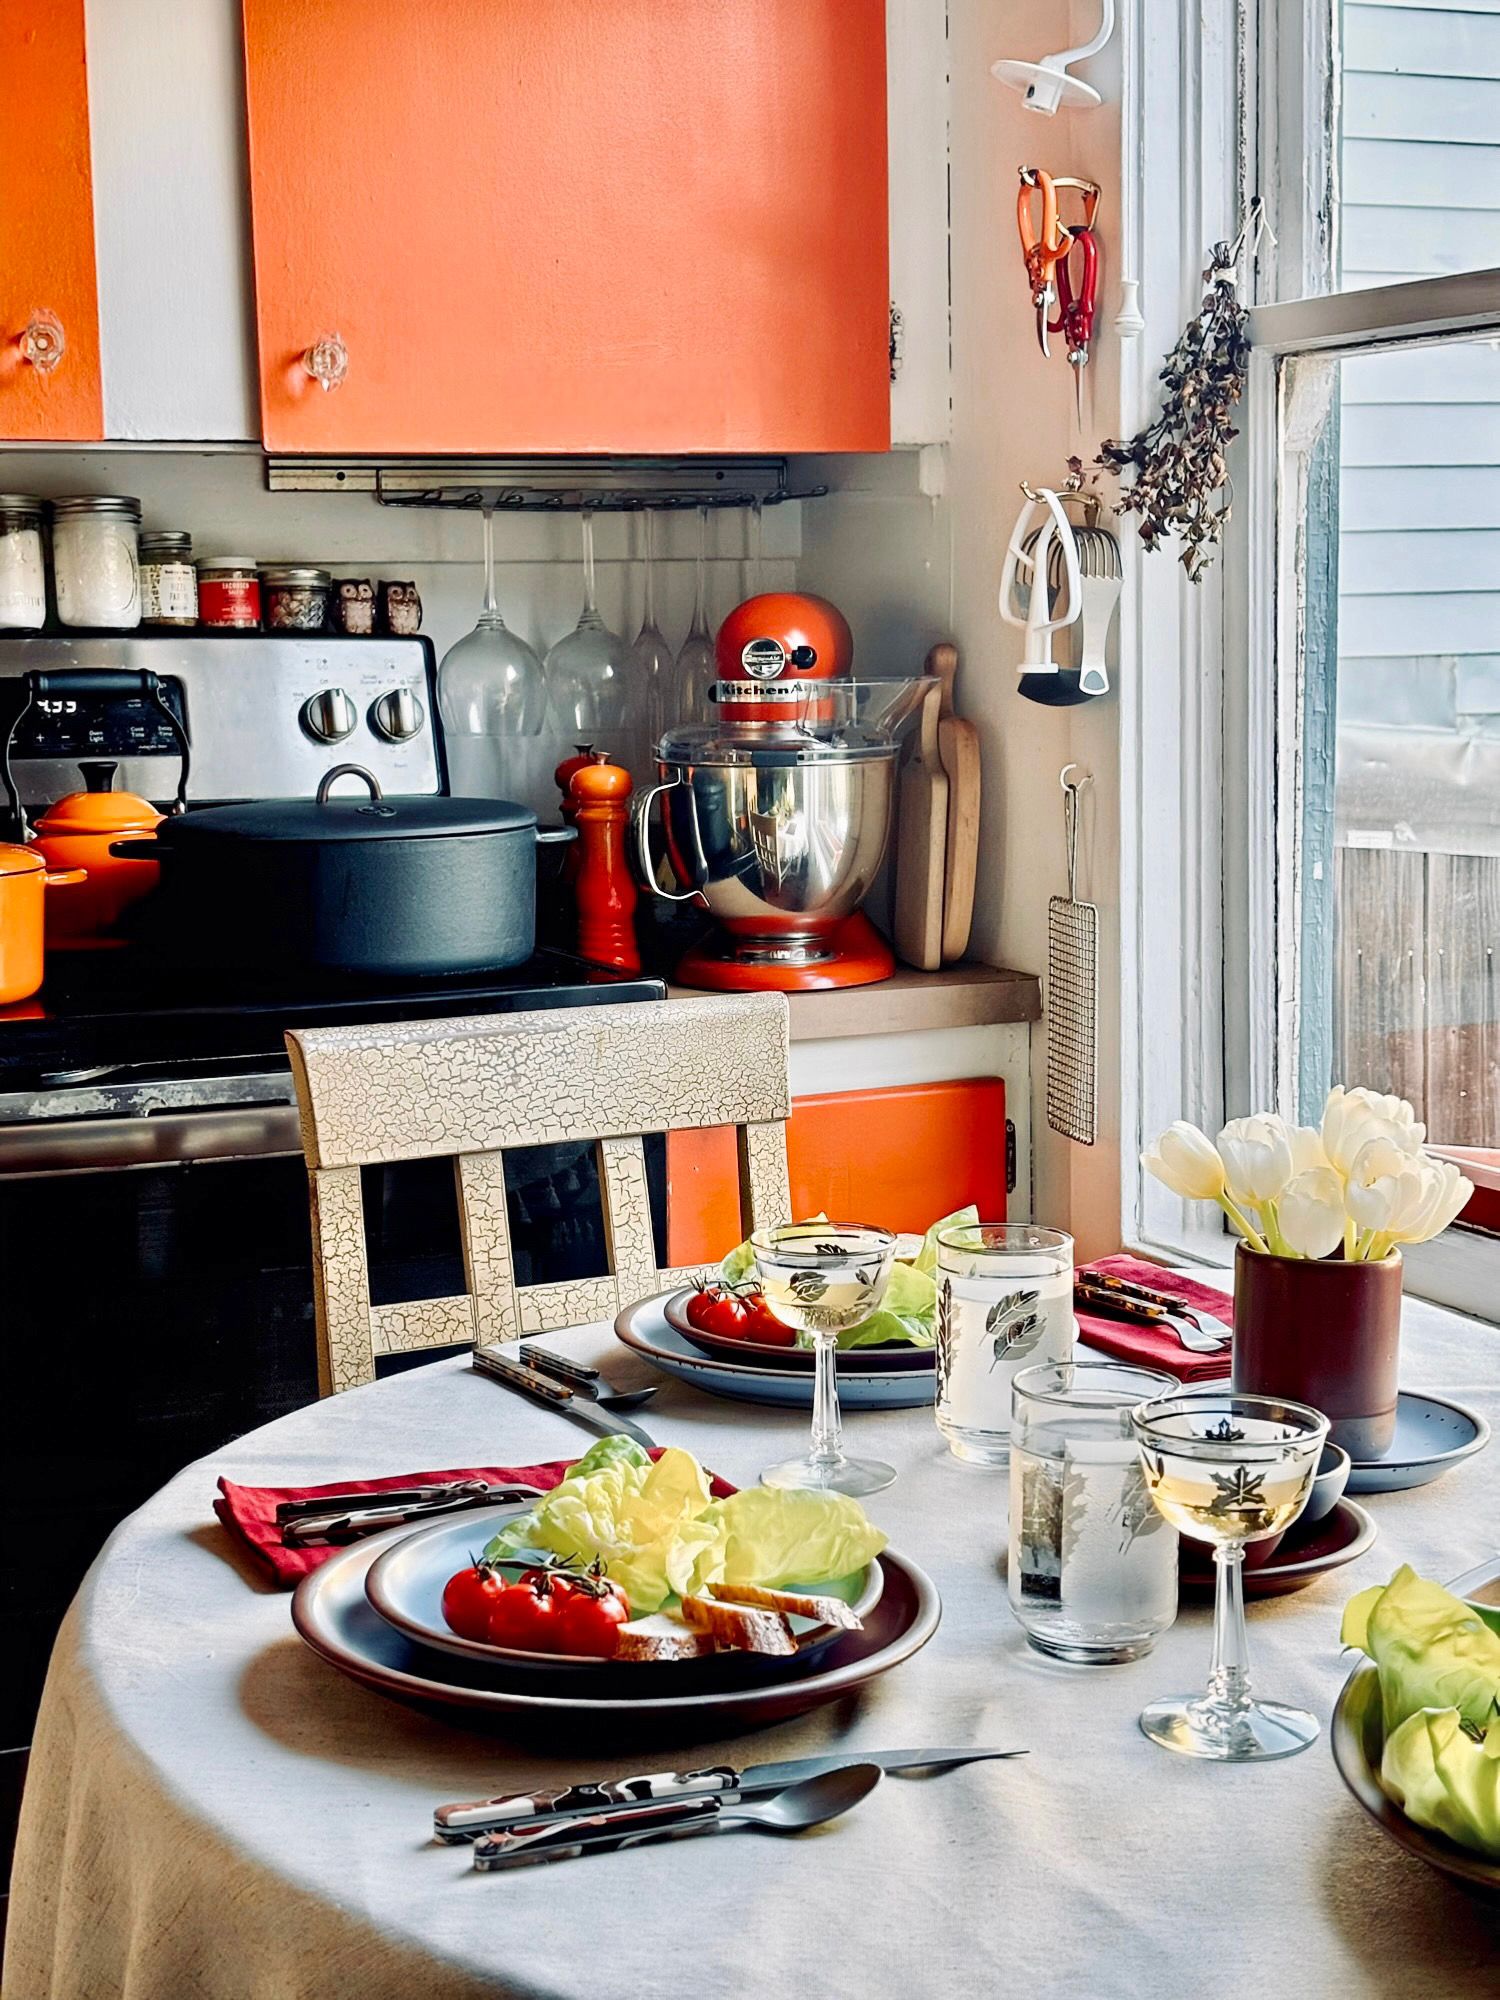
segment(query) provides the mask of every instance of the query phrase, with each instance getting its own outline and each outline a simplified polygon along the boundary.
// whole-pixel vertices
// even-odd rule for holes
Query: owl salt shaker
[[[371,579],[338,579],[335,588],[335,621],[337,630],[346,636],[372,636],[375,628],[375,590]]]
[[[382,630],[392,636],[415,636],[421,631],[422,605],[416,584],[409,581],[382,580],[379,586],[380,624]]]

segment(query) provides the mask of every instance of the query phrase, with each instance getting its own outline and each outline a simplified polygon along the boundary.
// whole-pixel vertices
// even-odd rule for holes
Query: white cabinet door
[[[948,148],[949,105],[947,0],[887,0],[888,139],[890,204],[890,280],[897,356],[891,403],[891,442],[894,447],[946,442],[951,428],[950,390]]]

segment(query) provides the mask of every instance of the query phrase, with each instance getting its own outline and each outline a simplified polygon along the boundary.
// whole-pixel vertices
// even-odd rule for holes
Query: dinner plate
[[[661,1370],[709,1393],[740,1401],[811,1409],[814,1386],[813,1371],[721,1361],[700,1352],[665,1320],[662,1295],[638,1302],[617,1317],[614,1328],[621,1341]],[[844,1410],[906,1408],[932,1404],[935,1396],[935,1370],[879,1371],[838,1368],[839,1403]]]
[[[1433,1868],[1500,1896],[1500,1864],[1411,1821],[1383,1790],[1378,1776],[1385,1743],[1378,1671],[1369,1661],[1356,1668],[1342,1687],[1333,1711],[1329,1742],[1336,1767],[1352,1795],[1388,1836]],[[1455,1594],[1488,1606],[1500,1605],[1500,1559],[1499,1555],[1446,1586]]]
[[[815,1349],[750,1341],[711,1332],[692,1324],[685,1309],[694,1292],[685,1288],[662,1300],[662,1312],[669,1325],[694,1347],[708,1355],[740,1366],[768,1367],[785,1372],[790,1369],[813,1371],[816,1365]],[[839,1349],[835,1356],[838,1375],[853,1373],[871,1374],[934,1370],[936,1350],[906,1342],[887,1342],[874,1345]]]
[[[1313,1523],[1295,1522],[1262,1567],[1242,1570],[1244,1595],[1247,1599],[1287,1594],[1310,1585],[1320,1577],[1357,1559],[1373,1544],[1379,1530],[1367,1510],[1344,1498],[1326,1517]],[[1214,1588],[1213,1562],[1206,1545],[1184,1537],[1180,1543],[1179,1580],[1183,1591],[1211,1594]]]
[[[612,1686],[558,1674],[552,1679],[455,1657],[415,1642],[376,1613],[365,1592],[365,1571],[405,1530],[397,1529],[341,1550],[303,1578],[292,1598],[292,1621],[303,1642],[342,1673],[383,1695],[462,1723],[483,1725],[524,1737],[529,1748],[571,1751],[582,1738],[624,1746],[627,1741],[670,1738],[704,1742],[785,1720],[855,1692],[912,1656],[930,1641],[940,1622],[941,1604],[935,1585],[918,1566],[888,1548],[879,1559],[884,1587],[863,1632],[845,1634],[815,1657],[785,1663],[786,1671],[773,1680],[756,1679],[747,1666],[754,1656],[724,1654],[696,1664],[700,1672],[717,1669],[717,1677],[686,1685],[674,1679],[670,1691],[646,1691],[628,1667],[611,1670]]]
[[[570,1656],[497,1646],[467,1639],[453,1632],[442,1617],[441,1602],[445,1584],[518,1509],[513,1505],[472,1511],[405,1534],[384,1551],[366,1572],[365,1589],[371,1603],[382,1617],[415,1640],[457,1656],[504,1664],[521,1670],[596,1675],[602,1669],[649,1675],[677,1674],[697,1661],[615,1662],[604,1656]],[[878,1565],[872,1562],[854,1574],[838,1580],[789,1587],[843,1599],[863,1620],[878,1600],[884,1580]],[[838,1636],[839,1628],[794,1615],[790,1622],[798,1640],[798,1659],[820,1650]],[[768,1663],[782,1656],[761,1655]]]
[[[1410,1391],[1398,1395],[1396,1428],[1390,1448],[1374,1460],[1353,1460],[1347,1492],[1360,1493],[1406,1490],[1434,1481],[1457,1463],[1482,1449],[1490,1437],[1490,1427],[1484,1418],[1449,1400]]]

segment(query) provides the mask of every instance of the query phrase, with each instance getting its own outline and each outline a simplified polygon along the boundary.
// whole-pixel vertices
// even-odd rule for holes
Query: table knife
[[[429,1489],[430,1499],[407,1500],[400,1493],[353,1496],[339,1508],[335,1497],[324,1498],[322,1514],[299,1514],[280,1523],[282,1546],[289,1548],[342,1546],[395,1525],[423,1521],[453,1512],[511,1502],[528,1502],[541,1497],[541,1489],[525,1485],[487,1485],[482,1482],[454,1482],[457,1490]]]
[[[1230,1325],[1221,1318],[1198,1306],[1194,1306],[1175,1294],[1125,1279],[1113,1273],[1085,1269],[1077,1274],[1076,1283],[1097,1290],[1107,1290],[1121,1297],[1156,1306],[1172,1313],[1189,1315],[1205,1331],[1214,1332],[1228,1339],[1232,1333]]]
[[[885,1752],[847,1751],[738,1769],[725,1766],[638,1775],[597,1783],[580,1783],[555,1791],[507,1794],[484,1800],[443,1805],[434,1812],[435,1837],[453,1844],[470,1841],[487,1832],[582,1815],[610,1817],[615,1812],[629,1813],[647,1804],[682,1802],[712,1796],[725,1803],[768,1795],[800,1781],[854,1763],[875,1763],[888,1773],[911,1775],[925,1771],[937,1772],[980,1761],[1006,1759],[1028,1754],[1025,1750],[926,1748]]]
[[[521,1394],[578,1421],[602,1436],[627,1435],[647,1449],[656,1449],[656,1441],[638,1425],[619,1413],[611,1410],[605,1402],[587,1399],[544,1375],[536,1369],[503,1359],[492,1348],[476,1348],[472,1357],[473,1370],[514,1389]]]
[[[1229,1344],[1229,1335],[1201,1333],[1184,1323],[1164,1307],[1078,1282],[1074,1289],[1074,1304],[1076,1310],[1103,1318],[1159,1329],[1168,1333],[1188,1352],[1223,1355]]]

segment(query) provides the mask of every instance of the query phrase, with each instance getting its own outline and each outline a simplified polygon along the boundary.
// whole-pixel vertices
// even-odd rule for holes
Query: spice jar
[[[261,593],[257,567],[250,558],[217,556],[200,560],[197,565],[199,620],[202,625],[218,628],[256,630],[260,627]]]
[[[191,536],[183,531],[155,531],[141,534],[139,543],[142,624],[154,627],[195,627],[198,617],[197,574],[191,558]]]
[[[140,624],[141,608],[138,559],[139,500],[125,496],[88,495],[62,498],[53,502],[53,559],[58,615],[64,625],[77,628],[132,629]]]
[[[329,572],[315,567],[277,565],[263,567],[260,572],[266,627],[270,630],[319,631],[325,630],[332,579]]]
[[[45,504],[35,496],[0,494],[0,630],[40,630],[45,620],[45,575],[42,529]]]

